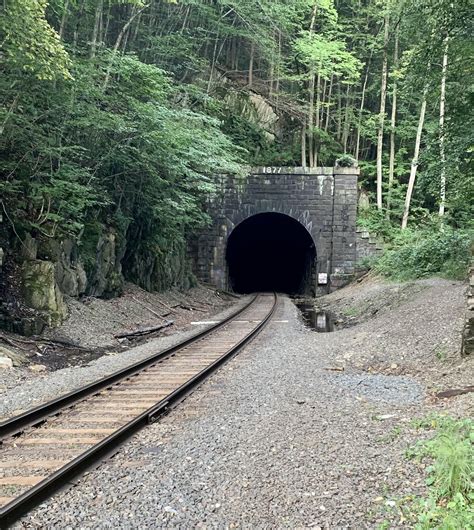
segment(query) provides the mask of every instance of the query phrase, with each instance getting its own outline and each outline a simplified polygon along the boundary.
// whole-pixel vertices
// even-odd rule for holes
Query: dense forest
[[[466,268],[473,203],[472,147],[474,130],[472,60],[473,9],[468,0],[115,0],[3,0],[0,21],[1,62],[0,93],[0,186],[2,223],[19,249],[28,246],[28,236],[44,242],[69,238],[76,243],[87,273],[95,266],[97,242],[103,234],[113,232],[118,248],[116,257],[125,276],[149,288],[163,288],[177,281],[170,264],[180,262],[188,235],[208,221],[202,206],[214,190],[214,176],[230,172],[245,176],[248,165],[318,166],[360,164],[363,187],[372,205],[360,215],[360,223],[395,246],[411,241],[409,253],[387,253],[379,266],[388,269],[397,258],[423,274],[448,262],[454,276]]]

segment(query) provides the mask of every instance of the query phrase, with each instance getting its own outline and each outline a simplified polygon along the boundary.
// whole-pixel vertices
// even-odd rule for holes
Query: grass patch
[[[447,359],[448,355],[446,351],[442,349],[438,349],[435,353],[436,358],[441,361],[445,361]]]
[[[359,315],[361,311],[361,308],[355,307],[348,307],[350,308],[345,308],[342,310],[342,314],[345,316],[350,317],[354,317]]]
[[[391,443],[393,442],[401,435],[402,431],[402,427],[400,426],[395,426],[384,436],[378,441],[381,443]]]
[[[408,519],[412,521],[415,529],[420,530],[436,529],[443,530],[460,530],[474,527],[474,491],[473,487],[474,473],[474,421],[470,419],[458,420],[449,417],[431,416],[422,420],[417,420],[411,424],[415,427],[426,429],[436,428],[436,434],[429,439],[418,443],[408,452],[407,456],[421,460],[427,459],[432,463],[427,469],[428,476],[426,482],[429,488],[429,497],[414,500],[408,508]]]

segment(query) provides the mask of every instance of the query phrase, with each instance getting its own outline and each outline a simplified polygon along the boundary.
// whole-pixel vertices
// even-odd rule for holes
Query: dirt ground
[[[434,278],[402,283],[389,282],[370,273],[360,280],[336,292],[312,301],[316,312],[327,312],[332,320],[335,331],[352,328],[353,334],[352,342],[340,354],[340,366],[370,373],[381,373],[387,375],[407,375],[420,379],[432,393],[474,384],[473,361],[461,357],[461,338],[464,322],[467,283]]]

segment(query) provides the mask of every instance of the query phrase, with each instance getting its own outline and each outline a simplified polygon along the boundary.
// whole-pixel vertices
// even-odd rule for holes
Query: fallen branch
[[[194,311],[203,312],[203,313],[207,312],[205,309],[201,309],[193,306],[183,305],[185,304],[179,304],[178,307],[188,311]]]
[[[167,309],[172,313],[176,313],[176,312],[173,307],[171,307],[169,306],[163,302],[157,299],[156,302],[161,305],[165,307]],[[174,306],[174,307],[178,307],[178,305]]]
[[[173,325],[175,323],[172,321],[168,321],[160,326],[156,326],[145,328],[140,329],[132,332],[118,334],[114,335],[114,338],[120,339],[140,337],[146,335],[160,331]]]
[[[457,396],[469,393],[474,392],[474,386],[468,386],[462,389],[452,389],[440,392],[439,391],[436,395],[437,398],[442,398],[446,399]]]
[[[20,347],[19,344],[34,345],[38,343],[46,344],[52,346],[61,346],[66,348],[77,349],[87,349],[77,344],[63,340],[57,339],[51,339],[41,338],[36,336],[31,339],[18,339],[20,338],[10,339],[1,333],[0,334],[0,340],[14,347]]]
[[[325,370],[330,371],[342,372],[346,369],[342,366],[335,366],[331,367],[326,367],[324,368]]]
[[[154,315],[159,318],[162,319],[166,316],[170,314],[168,313],[164,315],[161,315],[156,312],[148,306],[132,296],[131,298],[137,303]]]

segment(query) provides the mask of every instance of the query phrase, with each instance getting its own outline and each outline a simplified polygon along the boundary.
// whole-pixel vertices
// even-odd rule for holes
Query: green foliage
[[[444,504],[437,503],[434,498],[422,499],[412,507],[416,520],[414,527],[417,530],[458,530],[472,528],[474,524],[474,519],[473,498],[467,499],[463,496],[459,494],[453,497],[450,501]]]
[[[379,119],[382,60],[387,56],[389,80],[386,114],[390,115],[394,85],[397,81],[398,106],[396,110],[394,183],[388,190],[388,118],[385,125],[383,165],[385,204],[390,205],[390,212],[363,212],[358,224],[385,239],[392,246],[379,263],[380,271],[389,275],[406,270],[406,278],[436,273],[458,277],[465,268],[466,231],[473,228],[474,189],[472,155],[474,123],[472,77],[472,11],[467,0],[457,2],[455,8],[443,0],[392,2],[341,0],[220,0],[212,3],[189,0],[150,2],[142,0],[5,0],[0,11],[0,99],[0,204],[14,233],[21,238],[28,232],[41,237],[73,237],[80,245],[86,261],[92,263],[99,233],[111,228],[124,246],[124,269],[137,270],[142,259],[151,263],[155,255],[164,269],[181,255],[187,234],[208,221],[202,206],[215,189],[215,176],[221,173],[241,173],[243,165],[302,165],[301,132],[306,131],[306,152],[311,139],[318,165],[348,164],[357,157],[364,187],[372,194],[375,188],[375,149]],[[421,99],[425,86],[428,91],[428,105],[417,180],[410,215],[410,231],[402,236],[399,230]],[[449,37],[445,133],[447,196],[444,230],[432,218],[439,205],[441,164],[440,159],[439,101],[442,57],[445,37]],[[250,93],[273,115],[271,135],[256,106],[249,106]],[[390,16],[389,41],[385,50],[382,29],[385,15]],[[393,64],[394,34],[399,35],[400,64]],[[245,103],[231,105],[229,93]],[[463,229],[456,237],[448,227]],[[309,89],[314,80],[315,88],[310,98]]]
[[[429,487],[429,496],[418,500],[410,506],[410,517],[414,523],[414,527],[419,530],[426,530],[434,528],[442,530],[473,528],[474,521],[474,423],[471,419],[457,420],[447,417],[431,418],[418,426],[426,428],[437,428],[436,435],[426,441],[418,443],[412,452],[420,458],[427,458],[432,461],[432,465],[428,467],[428,474],[427,483]]]
[[[431,470],[430,480],[435,488],[439,497],[453,498],[459,494],[467,496],[471,490],[472,484],[474,477],[474,455],[473,444],[469,436],[458,429],[454,429],[440,433],[429,445],[429,450],[434,459],[434,464]],[[470,425],[473,438],[474,436],[474,425]]]
[[[331,40],[318,34],[308,32],[297,39],[295,43],[295,50],[305,64],[309,65],[312,69],[316,69],[323,79],[329,79],[331,75],[335,75],[340,76],[348,82],[354,82],[358,80],[361,67],[361,62],[354,55],[347,51],[345,42],[337,40]]]
[[[418,226],[414,226],[405,230],[401,230],[400,225],[388,218],[386,211],[379,211],[373,208],[360,211],[357,222],[358,226],[384,241],[385,250],[383,255],[371,263],[372,268],[389,279],[400,281],[404,281],[436,275],[454,279],[465,279],[469,266],[473,232],[469,230],[455,229],[442,224],[437,216],[430,216],[425,209],[414,209],[414,215],[418,217]]]
[[[69,57],[59,39],[58,35],[46,20],[45,13],[48,0],[4,0],[5,7],[0,12],[0,42],[2,42],[2,52],[5,56],[5,62],[8,68],[15,69],[25,73],[31,74],[39,80],[53,80],[59,78],[70,78],[69,68],[70,64]]]
[[[386,213],[373,208],[368,208],[359,211],[359,214],[357,220],[357,225],[361,228],[368,231],[372,235],[380,238],[389,243],[401,232],[398,226],[395,226],[387,217]]]
[[[336,164],[340,167],[352,167],[356,166],[356,162],[357,163],[355,159],[349,155],[345,154],[340,157],[336,160]]]
[[[202,208],[204,200],[215,191],[214,174],[241,172],[240,151],[221,131],[219,122],[208,115],[179,106],[174,101],[177,90],[167,74],[153,65],[143,63],[133,54],[115,57],[110,69],[112,55],[106,51],[98,53],[93,64],[83,57],[75,57],[71,65],[74,81],[30,80],[28,90],[18,92],[15,103],[5,122],[4,134],[0,136],[1,172],[0,190],[3,206],[20,237],[28,232],[45,237],[71,237],[77,240],[87,269],[92,270],[99,236],[108,226],[119,235],[120,244],[126,247],[123,264],[125,272],[133,269],[135,261],[146,255],[150,259],[176,253],[184,244],[186,233],[209,222]],[[0,80],[0,95],[4,100],[10,97],[10,78]],[[109,67],[112,76],[105,93],[102,84]]]
[[[449,278],[458,279],[465,279],[470,261],[471,236],[467,231],[444,229],[408,230],[394,237],[391,248],[385,252],[375,265],[374,269],[389,278],[402,281],[417,278],[439,275]]]

